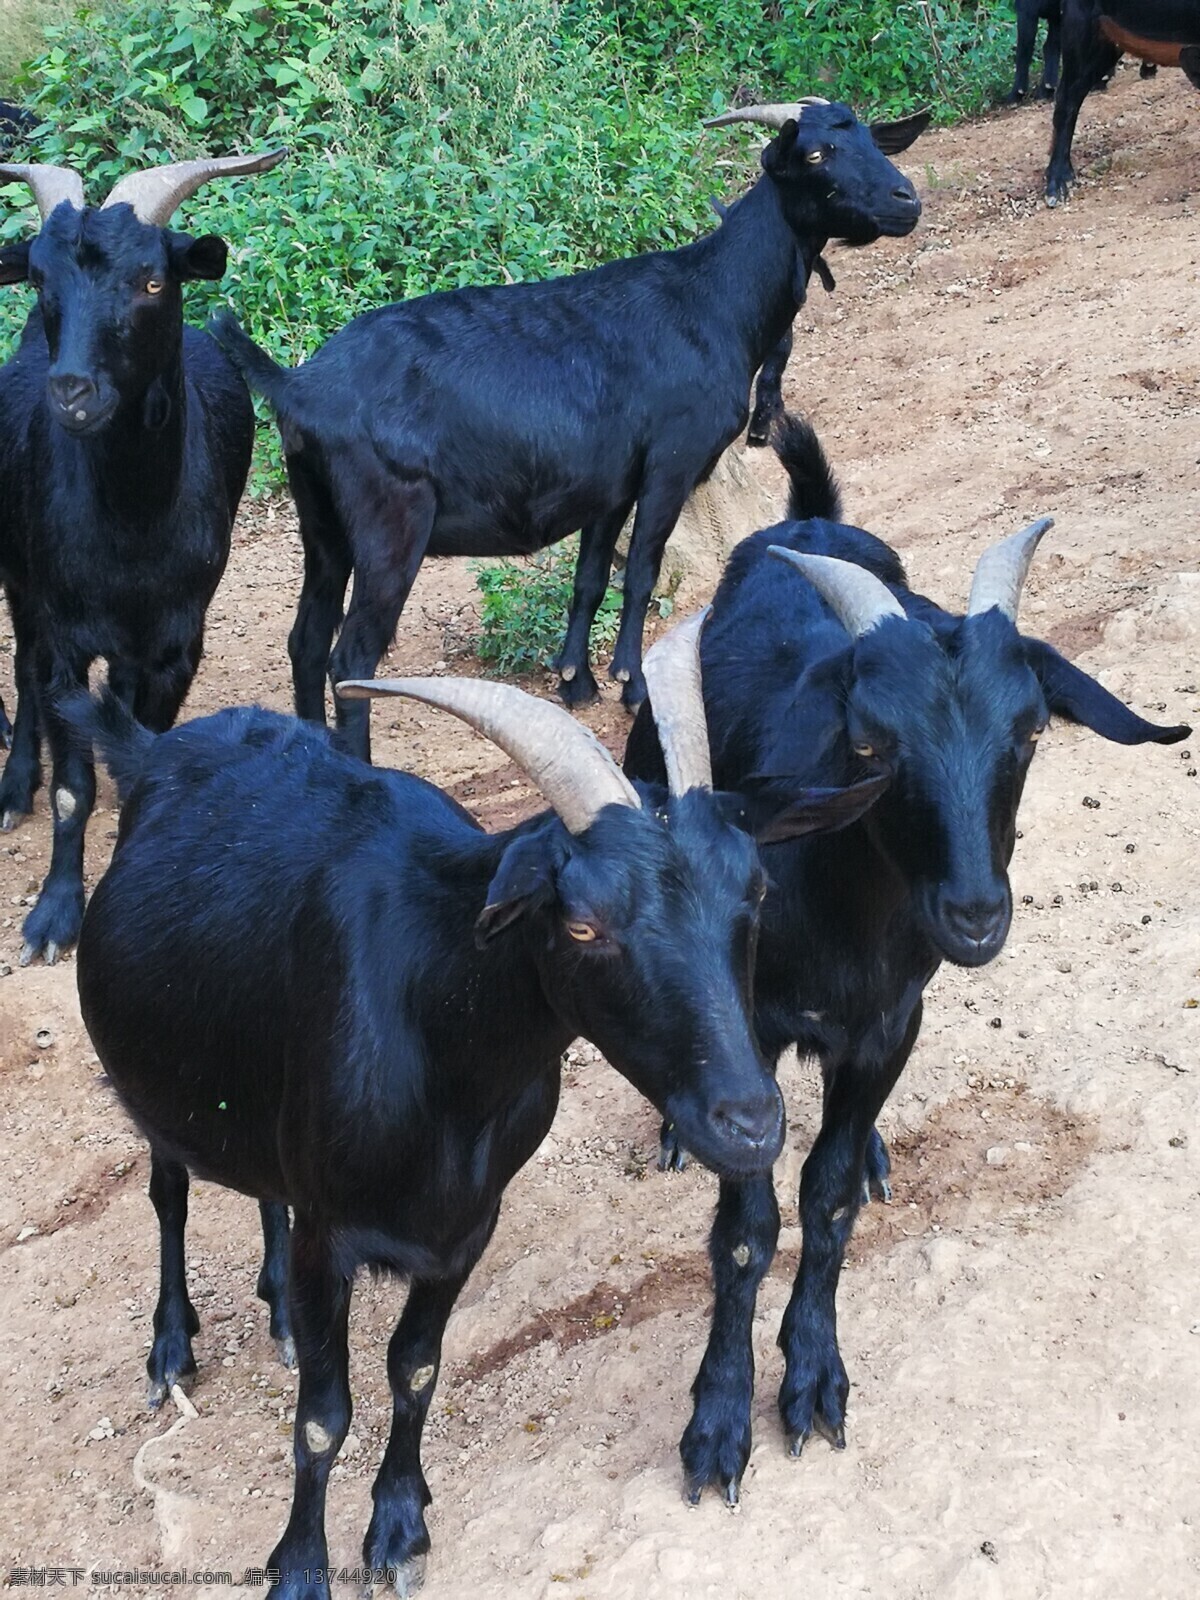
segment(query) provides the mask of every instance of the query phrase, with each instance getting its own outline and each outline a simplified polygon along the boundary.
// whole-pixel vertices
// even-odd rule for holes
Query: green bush
[[[507,560],[475,566],[474,571],[481,597],[480,612],[481,630],[476,642],[478,657],[502,674],[519,674],[550,665],[561,649],[573,590],[574,571],[578,552],[577,536],[521,560]],[[607,588],[591,631],[591,645],[607,649],[616,639],[623,596],[615,587]]]
[[[278,358],[294,363],[357,313],[383,302],[466,283],[534,279],[692,238],[711,225],[707,194],[741,188],[753,173],[758,142],[744,133],[702,135],[698,120],[736,95],[786,97],[821,89],[875,113],[898,113],[928,102],[944,118],[982,106],[1006,74],[1013,25],[1005,1],[783,0],[285,0],[96,0],[64,14],[61,0],[34,0],[46,43],[24,69],[19,91],[47,120],[29,155],[78,167],[95,197],[128,168],[213,151],[288,144],[293,156],[272,174],[209,186],[187,206],[183,224],[224,234],[234,251],[224,283],[190,291],[193,319],[226,299]],[[29,225],[28,195],[12,187],[0,239],[16,236]],[[7,295],[0,319],[11,331],[25,311],[21,296]]]

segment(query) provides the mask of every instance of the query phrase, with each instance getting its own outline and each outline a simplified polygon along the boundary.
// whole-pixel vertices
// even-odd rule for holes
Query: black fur
[[[54,843],[51,865],[39,899],[25,920],[23,961],[40,954],[51,960],[77,937],[83,909],[82,857],[85,825],[95,798],[91,755],[71,738],[57,708],[58,699],[86,685],[90,663],[104,657],[116,693],[149,728],[168,728],[187,693],[201,656],[205,612],[228,558],[232,523],[249,466],[254,424],[249,392],[229,360],[209,336],[182,323],[182,285],[191,278],[221,276],[225,244],[142,224],[127,205],[80,211],[63,201],[33,240],[0,248],[0,282],[32,282],[39,295],[15,353],[0,371],[0,569],[14,623],[18,700],[12,746],[0,785],[0,825],[7,828],[30,809],[41,778],[40,743],[46,737],[53,764]]]
[[[755,983],[755,1026],[765,1054],[774,1061],[790,1043],[820,1060],[825,1083],[823,1124],[803,1170],[799,1200],[804,1238],[800,1269],[780,1334],[786,1368],[779,1403],[795,1453],[815,1429],[841,1446],[849,1385],[836,1340],[835,1295],[843,1254],[865,1187],[886,1190],[889,1160],[873,1124],[918,1037],[924,988],[943,959],[974,967],[992,959],[1004,944],[1012,909],[1007,867],[1014,845],[1017,808],[1036,735],[1054,712],[1123,743],[1175,742],[1190,730],[1149,725],[1048,645],[1025,637],[996,609],[965,621],[911,591],[896,553],[868,532],[836,523],[837,493],[812,429],[793,422],[779,439],[796,506],[822,515],[760,531],[736,547],[716,595],[702,642],[703,681],[716,783],[744,793],[747,805],[782,806],[795,784],[841,786],[874,773],[884,792],[862,818],[821,841],[796,840],[764,849],[771,889],[764,906]],[[769,1180],[723,1184],[711,1244],[717,1298],[710,1341],[694,1387],[695,1409],[681,1445],[689,1492],[695,1499],[710,1482],[734,1499],[750,1448],[751,1328],[756,1290],[775,1247],[779,1215]],[[836,557],[868,568],[890,588],[905,610],[853,641],[805,577],[768,553],[771,544]],[[632,775],[652,780],[662,767],[653,724],[641,712],[631,734],[625,765]],[[687,1140],[664,1128],[668,1161]]]
[[[1030,68],[1034,52],[1039,23],[1046,21],[1042,77],[1038,92],[1042,98],[1053,98],[1058,79],[1060,58],[1060,35],[1062,15],[1062,0],[1015,0],[1017,23],[1014,84],[1006,102],[1010,104],[1020,103],[1028,93]]]
[[[764,175],[711,235],[682,249],[623,260],[565,279],[440,293],[359,316],[293,372],[278,368],[227,316],[214,323],[215,333],[278,416],[305,549],[305,580],[290,644],[297,712],[312,721],[325,720],[324,678],[369,678],[390,639],[420,563],[427,554],[488,556],[533,551],[583,529],[571,615],[559,665],[564,700],[580,704],[598,692],[588,661],[588,631],[607,584],[617,534],[636,503],[622,621],[610,673],[623,682],[626,704],[639,704],[645,692],[640,662],[645,613],[665,544],[686,499],[746,422],[751,380],[790,326],[815,261],[831,236],[859,244],[911,231],[921,210],[913,188],[880,151],[911,143],[928,117],[870,130],[843,105],[808,107],[763,150]],[[338,703],[338,725],[348,749],[369,758],[368,702]],[[329,654],[351,571],[354,591],[337,647]]]
[[[1055,97],[1051,153],[1046,175],[1046,199],[1051,205],[1066,198],[1075,179],[1071,150],[1078,117],[1086,95],[1110,78],[1123,52],[1103,31],[1106,19],[1140,40],[1183,46],[1180,64],[1191,82],[1200,83],[1200,4],[1195,0],[1062,0],[1062,70]],[[1151,63],[1143,59],[1143,77]]]
[[[387,1358],[396,1414],[364,1549],[367,1566],[404,1568],[408,1578],[429,1544],[419,1446],[446,1318],[494,1226],[503,1189],[547,1133],[556,1107],[562,1050],[581,1033],[670,1118],[701,1158],[731,1176],[767,1172],[783,1141],[782,1101],[752,1032],[749,1007],[763,872],[734,797],[695,791],[676,799],[649,788],[644,809],[610,806],[578,837],[546,812],[501,835],[486,835],[447,794],[411,775],[372,768],[334,749],[324,729],[255,709],[222,712],[151,740],[112,696],[96,708],[73,701],[67,712],[99,746],[126,795],[114,857],[86,912],[77,962],[82,1015],[107,1073],[152,1145],[151,1195],[160,1219],[163,1267],[149,1369],[154,1403],[195,1366],[190,1339],[198,1327],[183,1275],[188,1169],[258,1199],[267,1247],[260,1285],[277,1337],[299,1351],[295,1505],[273,1557],[287,1596],[328,1592],[304,1570],[325,1568],[324,1482],[350,1421],[346,1329],[351,1277],[361,1263],[412,1275],[412,1290]],[[800,798],[795,826],[840,826],[874,797],[866,787]],[[289,1304],[282,1301],[288,1206],[295,1208]],[[570,934],[582,922],[597,934],[589,943]]]

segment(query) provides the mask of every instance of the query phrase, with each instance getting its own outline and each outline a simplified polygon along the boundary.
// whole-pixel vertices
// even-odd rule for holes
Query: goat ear
[[[790,158],[798,136],[799,124],[795,119],[789,119],[783,125],[776,137],[765,146],[760,157],[762,168],[768,175],[778,178],[786,176]]]
[[[210,234],[195,238],[181,233],[167,232],[167,247],[172,269],[180,280],[219,280],[225,272],[228,252],[226,242],[217,235]]]
[[[759,844],[775,843],[810,834],[837,831],[855,822],[879,799],[890,783],[890,775],[879,775],[847,787],[830,789],[808,788],[791,798],[785,807],[755,833]]]
[[[1061,656],[1054,648],[1042,641],[1026,639],[1024,643],[1026,659],[1040,680],[1050,712],[1087,727],[1110,741],[1127,745],[1155,742],[1165,744],[1178,742],[1191,734],[1191,728],[1186,725],[1159,726],[1144,720],[1095,680]]]
[[[30,241],[23,241],[0,248],[0,284],[10,284],[28,281]]]
[[[549,901],[557,893],[557,874],[563,860],[563,851],[555,848],[543,830],[516,840],[504,853],[488,890],[485,904],[475,923],[475,940],[477,947],[482,948],[497,934],[514,922],[532,905]]]
[[[870,124],[870,131],[875,144],[886,155],[891,156],[902,152],[911,146],[929,124],[931,117],[930,110],[923,110],[908,117],[894,122]]]

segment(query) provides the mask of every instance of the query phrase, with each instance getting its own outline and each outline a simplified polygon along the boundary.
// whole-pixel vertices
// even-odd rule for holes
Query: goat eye
[[[164,286],[164,281],[156,278],[151,278],[146,281],[145,286],[145,292],[151,295],[156,295],[162,292]]]
[[[869,744],[856,744],[852,747],[855,754],[864,758],[873,758],[876,753],[874,747]]]
[[[824,151],[820,149],[808,151],[805,157],[806,162],[810,164],[820,164],[825,158]]]
[[[1028,736],[1029,743],[1036,743],[1045,730],[1044,726],[1031,730]]]
[[[596,928],[585,922],[573,921],[566,924],[567,930],[571,938],[579,942],[594,942],[598,936]]]

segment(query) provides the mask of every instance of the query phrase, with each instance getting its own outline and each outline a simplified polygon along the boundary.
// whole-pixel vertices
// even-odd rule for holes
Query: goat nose
[[[917,196],[913,187],[908,182],[895,187],[892,191],[893,198],[910,205],[917,203]]]
[[[86,405],[96,394],[96,386],[90,378],[76,374],[62,374],[49,378],[49,389],[56,402],[63,410],[71,411]]]
[[[994,939],[1003,929],[1007,915],[1007,903],[1002,899],[998,901],[975,901],[964,904],[946,902],[943,907],[943,918],[955,936],[982,945]]]
[[[782,1139],[782,1103],[777,1089],[769,1096],[758,1095],[750,1099],[723,1101],[713,1107],[710,1119],[716,1132],[726,1139],[732,1138],[756,1151],[763,1150]]]

